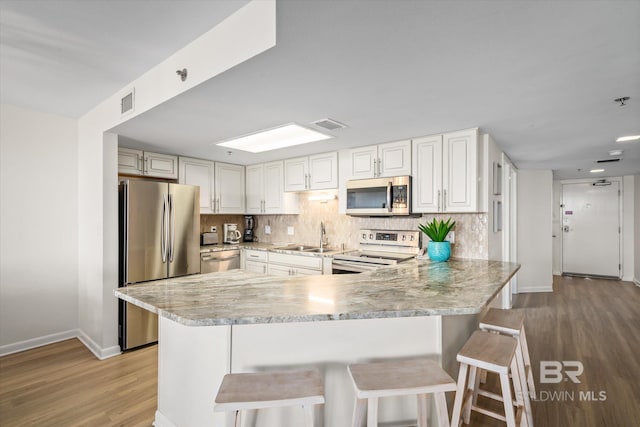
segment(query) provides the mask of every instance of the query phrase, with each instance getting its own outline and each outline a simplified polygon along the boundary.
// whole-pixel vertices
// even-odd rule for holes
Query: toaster
[[[218,244],[218,233],[216,232],[203,232],[205,233],[201,233],[200,240],[200,242],[201,246]]]

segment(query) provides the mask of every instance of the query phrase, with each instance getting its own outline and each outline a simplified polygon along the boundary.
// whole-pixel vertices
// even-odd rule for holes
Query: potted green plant
[[[450,218],[446,221],[435,218],[426,224],[419,224],[418,226],[419,230],[432,240],[427,245],[427,252],[430,259],[434,261],[446,261],[450,258],[451,252],[451,245],[449,241],[445,240],[448,234],[455,225],[455,221]]]

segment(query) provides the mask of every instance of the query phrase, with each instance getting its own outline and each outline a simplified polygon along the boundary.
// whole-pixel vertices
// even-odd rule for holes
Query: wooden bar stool
[[[523,398],[529,427],[533,427],[533,420],[531,403],[530,399],[535,397],[535,389],[524,325],[525,314],[521,311],[496,309],[492,308],[487,313],[480,323],[479,326],[481,330],[509,335],[517,340],[516,356],[516,362],[524,394]],[[478,394],[493,398],[492,393],[488,393],[482,390],[477,390]]]
[[[530,358],[524,325],[525,316],[523,312],[514,310],[504,310],[491,308],[479,324],[480,329],[488,331],[493,331],[512,336],[518,340],[518,347],[517,351],[521,356],[521,360],[524,367],[528,391],[533,399],[536,395]]]
[[[484,331],[475,331],[459,352],[457,356],[460,367],[452,417],[452,427],[458,427],[462,418],[465,424],[469,423],[471,410],[481,413],[506,422],[508,427],[524,426],[527,422],[523,414],[523,395],[519,374],[518,376],[515,356],[517,342],[514,338]],[[477,406],[477,391],[479,387],[479,368],[498,374],[500,379],[502,394],[499,400],[503,401],[505,416]],[[515,403],[513,399],[509,374],[510,372],[515,394]],[[514,414],[514,406],[518,408]]]
[[[418,405],[418,427],[427,427],[427,394],[434,394],[439,427],[450,427],[449,422],[445,392],[456,390],[456,383],[436,362],[425,358],[414,359],[357,364],[349,365],[348,369],[356,390],[356,405],[353,417],[353,427],[360,427],[364,418],[364,413],[367,412],[367,427],[377,426],[378,399],[383,397],[413,395],[417,395]]]
[[[253,410],[276,407],[295,406],[299,405],[303,407],[306,427],[312,427],[314,423],[314,405],[325,403],[321,374],[316,370],[304,370],[302,371],[289,371],[231,374],[225,375],[215,400],[215,412],[235,412],[235,427],[241,427],[241,410]]]

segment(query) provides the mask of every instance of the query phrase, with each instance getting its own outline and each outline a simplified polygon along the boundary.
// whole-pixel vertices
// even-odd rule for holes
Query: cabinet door
[[[142,175],[143,155],[143,151],[125,148],[118,148],[118,174],[137,175]]]
[[[272,214],[285,213],[283,204],[284,192],[284,164],[282,161],[278,161],[264,164],[264,173],[263,177],[264,193],[264,197],[263,212]]]
[[[260,273],[267,273],[267,264],[263,262],[259,262],[248,260],[246,260],[245,265],[245,271],[249,272]]]
[[[179,157],[179,173],[178,182],[181,184],[192,185],[196,185],[200,187],[200,214],[209,214],[213,213],[214,189],[214,162],[205,160],[188,158],[184,157]]]
[[[246,166],[246,212],[252,214],[259,214],[263,213],[263,205],[265,189],[269,188],[264,179],[264,167],[263,163],[258,165]]]
[[[412,212],[439,212],[442,208],[442,135],[434,135],[413,140],[412,185],[413,185],[412,196]]]
[[[245,170],[244,166],[222,163],[215,163],[215,187],[216,191],[215,195],[216,201],[216,213],[245,214]]]
[[[443,201],[444,211],[457,212],[477,212],[477,151],[478,129],[443,134]]]
[[[309,269],[299,268],[294,268],[292,271],[292,275],[297,276],[304,276],[321,275],[321,271]]]
[[[291,276],[293,273],[292,268],[288,266],[277,265],[269,264],[268,267],[268,273],[273,275],[280,276]]]
[[[174,179],[178,179],[178,157],[173,155],[168,155],[149,152],[144,152],[144,175],[152,177],[157,177],[161,178]]]
[[[285,167],[284,175],[285,183],[284,187],[285,191],[303,191],[307,189],[308,185],[307,177],[309,172],[308,157],[303,157],[301,158],[288,159],[284,161],[284,169]]]
[[[411,175],[411,140],[406,140],[378,145],[378,167],[380,174],[378,176],[385,177]]]
[[[334,189],[338,187],[338,161],[337,152],[331,152],[317,155],[309,156],[309,186],[311,190]]]
[[[350,158],[349,167],[349,179],[363,179],[376,177],[377,171],[377,158],[378,154],[376,145],[358,148],[350,150],[349,160]]]

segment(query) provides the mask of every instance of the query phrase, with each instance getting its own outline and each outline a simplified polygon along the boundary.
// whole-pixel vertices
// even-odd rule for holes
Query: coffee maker
[[[244,219],[245,222],[244,227],[243,241],[246,242],[253,242],[254,238],[254,228],[255,224],[254,217],[252,216],[245,216]]]
[[[223,223],[224,239],[224,243],[233,244],[238,244],[241,238],[241,234],[238,230],[237,224]]]

